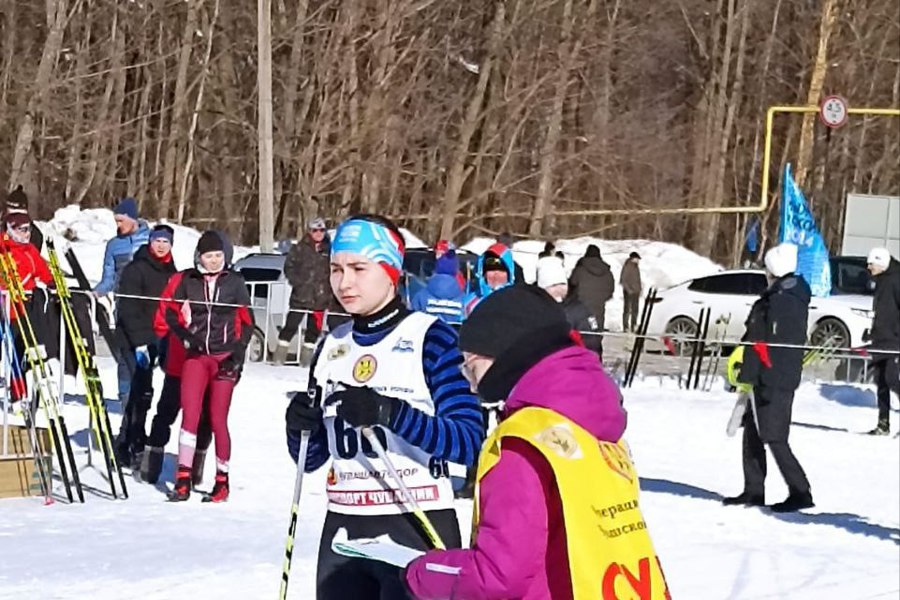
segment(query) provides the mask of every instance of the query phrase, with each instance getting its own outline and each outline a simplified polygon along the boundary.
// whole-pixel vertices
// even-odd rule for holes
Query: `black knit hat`
[[[23,185],[18,185],[13,191],[9,193],[6,199],[6,210],[10,212],[19,211],[26,211],[28,207],[28,199],[23,189]]]
[[[221,236],[217,231],[209,230],[202,234],[198,241],[196,251],[198,255],[201,255],[208,252],[219,251],[225,252],[225,245]]]
[[[495,362],[478,384],[479,395],[486,401],[498,401],[506,398],[512,388],[525,372],[546,356],[575,343],[570,334],[571,330],[562,307],[542,289],[532,286],[518,285],[501,289],[491,294],[479,303],[460,329],[459,345],[461,350],[493,358]]]

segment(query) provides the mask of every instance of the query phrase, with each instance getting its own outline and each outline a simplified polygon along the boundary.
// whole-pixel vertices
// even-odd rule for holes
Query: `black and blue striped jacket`
[[[483,417],[477,397],[473,394],[461,370],[463,358],[458,346],[458,335],[452,327],[439,320],[430,326],[424,337],[423,350],[423,371],[435,408],[433,417],[403,402],[390,427],[393,432],[437,458],[465,465],[473,465],[478,456],[484,437]],[[324,465],[330,457],[326,431],[323,426],[310,439],[305,470],[310,473]],[[388,329],[367,335],[353,330],[353,341],[362,346],[372,346],[386,337],[393,329]],[[300,444],[299,432],[287,431],[287,442],[290,455],[297,462]],[[310,378],[315,370],[318,353],[310,368]],[[311,380],[310,389],[317,384]]]

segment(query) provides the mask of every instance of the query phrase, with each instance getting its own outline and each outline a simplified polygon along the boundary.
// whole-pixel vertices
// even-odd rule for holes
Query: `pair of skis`
[[[57,390],[43,352],[43,346],[39,344],[26,307],[27,296],[16,264],[10,252],[8,236],[4,235],[0,242],[0,276],[9,295],[10,307],[9,321],[14,321],[25,347],[25,356],[34,380],[35,394],[38,404],[43,407],[50,429],[51,441],[57,457],[60,474],[69,503],[73,503],[75,495],[80,502],[84,503],[84,494],[67,429],[62,412]],[[52,491],[49,480],[41,476],[42,491],[46,499],[52,501]],[[32,428],[36,425],[32,417],[31,422]],[[40,456],[36,456],[35,461],[40,462]],[[21,402],[29,402],[23,398]]]
[[[113,497],[127,499],[128,495],[122,466],[116,459],[113,442],[113,434],[99,373],[94,357],[89,351],[87,342],[81,332],[72,307],[72,295],[67,283],[58,258],[53,240],[48,238],[47,245],[50,269],[55,283],[64,322],[76,359],[78,367],[83,376],[86,389],[86,399],[90,413],[90,425],[96,444],[103,456],[107,477]]]
[[[27,397],[27,389],[25,380],[7,313],[4,311],[2,315],[2,352],[4,361],[7,365],[9,376],[9,387],[7,392],[14,401],[18,401],[22,414],[35,467],[38,473],[40,488],[45,500],[45,506],[54,503],[52,492],[52,461],[48,464],[44,459],[44,450],[38,437],[34,412],[35,406]]]
[[[639,362],[644,350],[645,342],[650,321],[655,304],[659,301],[656,288],[650,288],[644,302],[638,328],[626,368],[622,383],[622,387],[631,387],[638,369]]]

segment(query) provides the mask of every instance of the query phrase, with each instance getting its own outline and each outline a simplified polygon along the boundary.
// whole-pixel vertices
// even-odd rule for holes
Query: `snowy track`
[[[726,393],[681,392],[668,383],[648,380],[625,392],[629,419],[627,435],[641,477],[645,515],[675,599],[855,599],[900,597],[900,445],[896,438],[873,438],[857,434],[875,424],[874,393],[861,387],[803,384],[796,402],[791,442],[812,483],[817,508],[800,515],[776,516],[764,510],[721,507],[719,497],[741,491],[740,438],[727,438],[723,432],[733,401]],[[227,505],[201,505],[199,496],[184,504],[167,504],[161,489],[129,481],[131,500],[111,502],[88,492],[86,505],[43,507],[38,499],[0,500],[0,598],[81,599],[166,598],[263,599],[277,597],[294,470],[284,444],[285,391],[303,388],[306,373],[299,369],[249,365],[236,393],[230,418],[233,440],[232,495]],[[324,470],[305,479],[290,598],[313,599],[316,548],[324,512]],[[85,407],[73,400],[66,408],[71,431],[81,431],[88,421]],[[769,503],[783,499],[787,492],[770,460]],[[109,489],[96,469],[85,468],[82,478],[101,493]],[[100,360],[106,390],[115,390],[115,367],[109,359]],[[168,446],[164,477],[172,478],[177,433]],[[468,529],[470,504],[459,504],[463,531]],[[84,444],[84,432],[75,437]]]

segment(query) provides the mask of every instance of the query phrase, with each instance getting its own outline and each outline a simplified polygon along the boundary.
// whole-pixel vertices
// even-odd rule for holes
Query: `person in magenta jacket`
[[[485,475],[480,485],[480,525],[475,548],[430,552],[408,565],[405,576],[412,597],[419,600],[458,599],[501,600],[566,600],[572,598],[571,584],[559,565],[567,561],[566,535],[561,502],[551,468],[538,450],[524,440],[505,439],[500,462]],[[618,388],[601,367],[596,354],[576,344],[562,331],[548,329],[539,299],[531,296],[547,294],[528,285],[505,289],[504,296],[510,296],[509,307],[490,315],[474,313],[461,329],[460,348],[465,351],[480,344],[494,344],[499,351],[490,355],[499,357],[478,379],[478,393],[486,401],[505,399],[504,417],[526,406],[549,408],[567,417],[601,440],[614,442],[620,439],[627,423]]]

